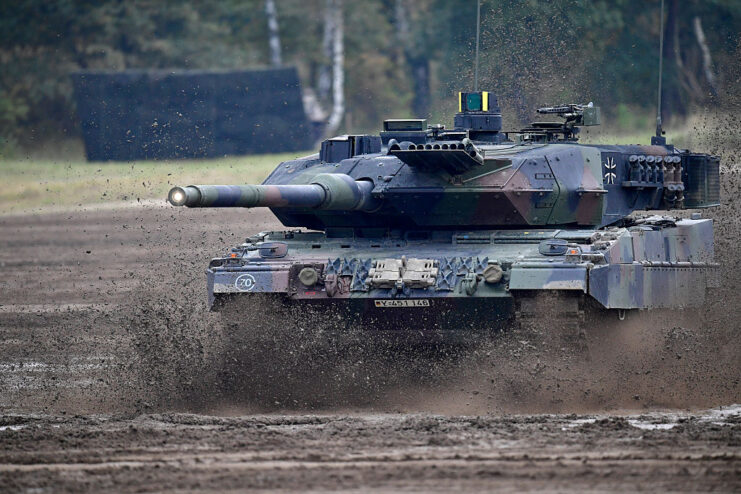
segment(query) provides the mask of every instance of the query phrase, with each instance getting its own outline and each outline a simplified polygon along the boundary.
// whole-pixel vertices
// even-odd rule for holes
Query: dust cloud
[[[464,346],[405,345],[348,325],[340,315],[287,308],[268,298],[258,298],[230,315],[230,321],[239,321],[240,330],[204,309],[202,286],[185,281],[190,275],[184,272],[156,275],[170,286],[183,286],[175,293],[147,280],[148,289],[139,291],[133,334],[139,356],[136,367],[151,395],[146,400],[154,408],[214,413],[370,411],[417,412],[473,415],[497,413],[585,413],[655,409],[693,409],[741,402],[741,345],[738,340],[741,279],[733,246],[741,240],[739,202],[733,196],[738,189],[741,177],[736,169],[723,168],[723,206],[709,214],[716,220],[716,256],[721,265],[721,287],[710,292],[703,309],[631,311],[625,321],[619,321],[615,312],[588,311],[584,322],[561,320],[546,311],[523,325]]]

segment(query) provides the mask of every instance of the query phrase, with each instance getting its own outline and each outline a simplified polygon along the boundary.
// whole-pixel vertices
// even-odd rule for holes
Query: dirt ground
[[[273,321],[279,338],[260,343],[244,362],[224,359],[226,341],[218,319],[205,310],[204,268],[209,257],[222,252],[248,234],[281,226],[265,211],[184,210],[153,204],[0,217],[0,490],[5,492],[254,490],[433,491],[574,491],[741,491],[741,375],[739,233],[741,174],[725,169],[723,176],[723,207],[705,214],[716,219],[717,257],[723,265],[722,284],[702,311],[635,314],[622,324],[609,320],[580,336],[554,329],[547,319],[467,349],[403,351],[351,339],[329,343],[307,335],[286,335],[280,321]]]

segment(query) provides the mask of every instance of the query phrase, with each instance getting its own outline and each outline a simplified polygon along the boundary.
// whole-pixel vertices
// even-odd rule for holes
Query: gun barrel
[[[269,185],[194,185],[172,188],[168,195],[168,201],[175,206],[198,207],[236,207],[307,208],[335,210],[374,210],[378,205],[378,201],[370,195],[374,185],[371,181],[361,180],[357,181],[345,174],[318,174],[310,184]]]
[[[168,201],[174,206],[199,207],[258,207],[262,206],[273,207],[287,206],[312,208],[320,205],[324,200],[325,193],[319,185],[294,185],[290,186],[264,185],[191,185],[186,187],[175,187],[168,193]]]

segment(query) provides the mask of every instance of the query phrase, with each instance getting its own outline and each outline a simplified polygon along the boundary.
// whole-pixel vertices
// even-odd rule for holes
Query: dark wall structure
[[[74,73],[73,79],[78,115],[81,122],[87,157],[91,161],[121,161],[151,159],[200,158],[261,153],[300,151],[311,148],[314,138],[312,127],[304,112],[298,75],[294,67],[262,70],[216,71],[129,70],[120,72],[88,71]]]

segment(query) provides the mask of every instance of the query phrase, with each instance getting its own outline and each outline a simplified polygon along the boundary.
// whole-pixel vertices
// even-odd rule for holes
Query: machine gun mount
[[[557,116],[566,120],[562,122],[534,122],[519,132],[525,136],[525,140],[550,142],[556,140],[577,141],[580,126],[593,126],[600,125],[600,109],[591,103],[585,104],[566,104],[550,107],[544,107],[537,109],[537,113]]]

